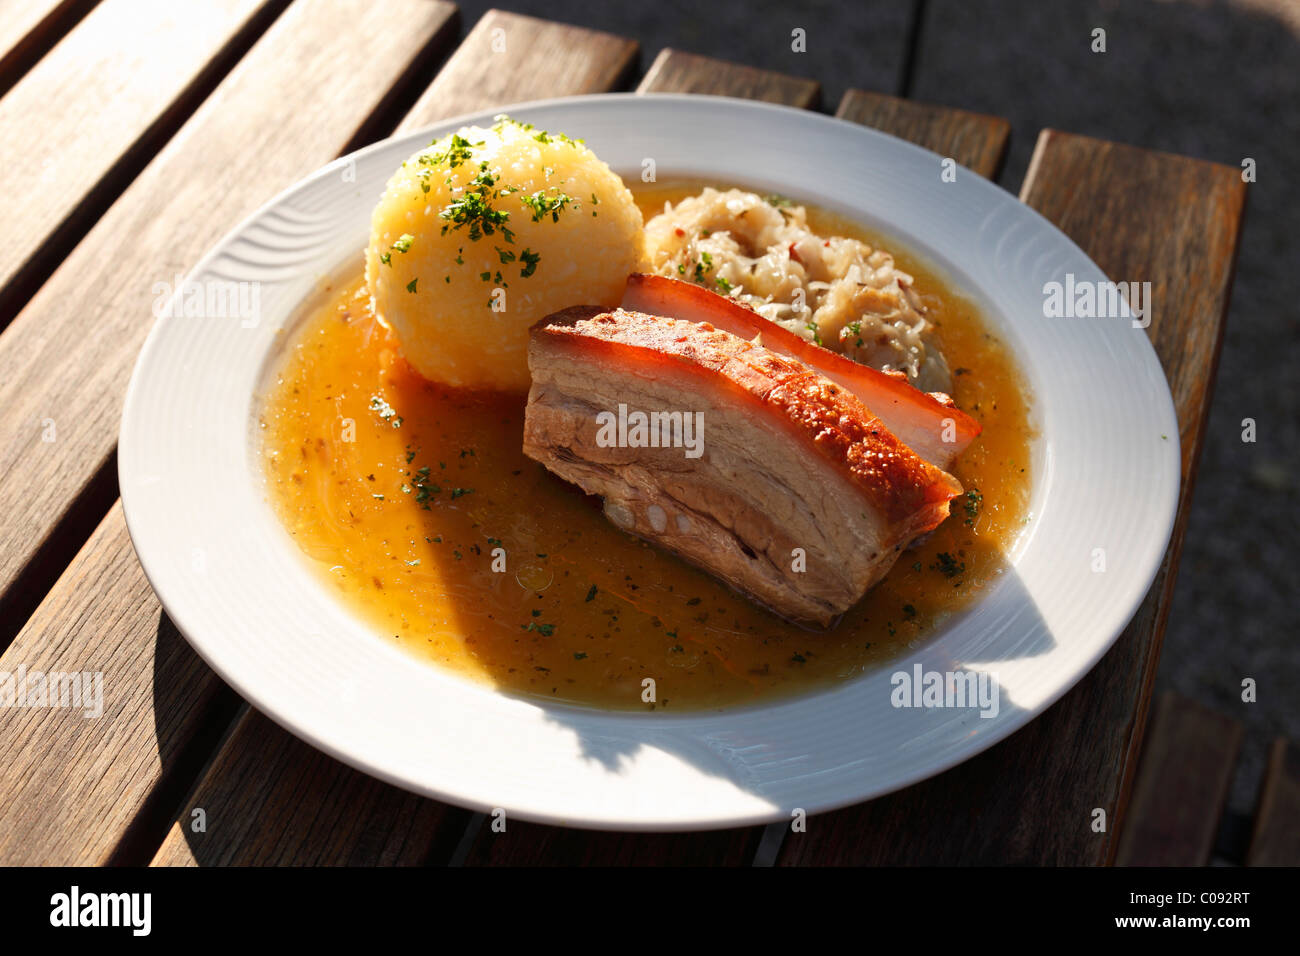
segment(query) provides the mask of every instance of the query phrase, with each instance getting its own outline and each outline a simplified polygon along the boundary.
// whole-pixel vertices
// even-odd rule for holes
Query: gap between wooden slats
[[[97,0],[11,0],[0,5],[0,97],[94,7]]]
[[[1279,738],[1273,743],[1263,781],[1246,862],[1248,866],[1300,866],[1300,747],[1284,738]]]

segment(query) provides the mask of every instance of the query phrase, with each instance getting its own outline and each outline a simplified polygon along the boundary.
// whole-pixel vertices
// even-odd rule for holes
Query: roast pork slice
[[[955,478],[912,453],[853,393],[789,355],[779,354],[711,325],[596,307],[574,307],[549,316],[531,328],[529,363],[532,377],[524,428],[524,451],[555,474],[604,499],[604,512],[617,526],[672,551],[791,620],[827,627],[887,573],[907,544],[947,518],[950,500],[963,490]]]

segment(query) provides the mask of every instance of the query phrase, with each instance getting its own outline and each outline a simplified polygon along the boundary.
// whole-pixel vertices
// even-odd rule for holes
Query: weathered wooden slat
[[[934,864],[983,863],[1100,864],[1112,862],[1131,786],[1183,536],[1229,295],[1245,197],[1239,169],[1048,130],[1042,133],[1020,197],[1068,233],[1114,280],[1151,281],[1154,305],[1149,333],[1169,380],[1181,428],[1183,483],[1176,524],[1167,555],[1145,601],[1106,657],[1064,698],[1016,735],[947,773],[893,795],[809,821],[808,832],[786,840],[781,862],[900,863]],[[1105,832],[1094,830],[1097,809],[1105,812]]]
[[[483,823],[464,865],[557,866],[709,866],[742,864],[752,859],[763,831],[762,826],[694,833],[673,833],[657,834],[592,831],[517,822],[504,820],[505,830],[498,832],[489,816]]]
[[[0,95],[2,95],[70,29],[93,8],[97,0],[11,0],[0,4]]]
[[[637,42],[606,33],[492,9],[481,18],[399,127],[402,132],[456,115],[503,106],[520,101],[615,90],[625,87],[637,63]]]
[[[449,858],[470,813],[411,794],[343,766],[284,731],[258,712],[247,710],[196,791],[186,802],[186,812],[174,823],[151,865],[296,865],[329,866],[414,865],[445,862]]]
[[[1165,693],[1157,703],[1144,746],[1129,808],[1119,840],[1115,864],[1131,866],[1203,866],[1209,863],[1244,731],[1241,723],[1180,695]]]
[[[1244,217],[1247,190],[1240,169],[1045,129],[1039,138],[1020,198],[1053,221],[1116,280],[1152,281],[1152,320],[1147,332],[1167,376],[1180,429],[1182,482],[1175,524],[1164,562],[1134,620],[1094,672],[1100,687],[1089,686],[1064,700],[1098,750],[1111,750],[1121,770],[1111,778],[1116,824],[1121,825],[1133,782],[1199,464]],[[1104,862],[1113,862],[1117,843],[1109,839]],[[1058,773],[1063,767],[1066,750],[1057,750]]]
[[[0,100],[0,163],[6,171],[6,228],[0,232],[0,326],[20,307],[121,190],[192,111],[249,44],[283,5],[282,0],[264,6],[263,0],[205,0],[181,5],[165,0],[104,0]]]
[[[304,0],[287,11],[78,247],[0,338],[0,391],[7,444],[0,488],[3,550],[30,553],[31,540],[49,534],[57,515],[111,456],[123,391],[138,349],[151,324],[151,285],[185,272],[210,245],[267,196],[339,154],[413,75],[413,64],[442,50],[455,32],[455,7],[426,0],[388,0],[385,19],[374,17],[366,0]],[[166,622],[135,559],[119,508],[115,508],[0,659],[0,669],[103,670],[106,712],[99,720],[78,720],[66,711],[0,708],[0,863],[90,863],[149,860],[184,792],[172,794],[176,757],[223,725],[220,683]],[[56,441],[40,442],[40,418],[56,419]],[[260,130],[257,149],[248,149],[250,130]],[[400,20],[404,29],[392,30],[388,16]],[[133,848],[148,846],[141,860]]]
[[[820,86],[816,81],[743,65],[729,63],[712,58],[665,48],[656,58],[637,89],[641,92],[708,94],[758,100],[802,108],[815,108],[820,102]]]
[[[447,862],[461,837],[470,814],[378,783],[315,751],[252,710],[248,712],[182,809],[154,862],[159,865],[194,862],[232,864],[285,863],[293,864]],[[606,91],[617,84],[636,57],[636,43],[610,35],[493,11],[482,19],[400,124],[402,130],[421,128],[445,117],[527,99]],[[208,818],[237,819],[240,824],[198,834],[186,829],[194,808],[205,808]],[[504,30],[505,53],[491,53],[494,32]],[[349,826],[334,833],[332,828],[345,819]],[[485,99],[483,89],[495,91]]]
[[[1250,866],[1300,866],[1300,748],[1283,737],[1274,740],[1262,785],[1250,844],[1245,863]]]
[[[925,104],[881,94],[849,89],[842,98],[835,115],[840,118],[876,128],[956,160],[960,164],[990,179],[998,176],[1007,151],[1011,129],[1009,122],[1003,118],[946,107]]]
[[[238,702],[166,620],[132,550],[118,504],[111,512],[1,659],[0,670],[24,685],[37,673],[101,673],[102,716],[86,717],[87,708],[6,707],[0,710],[0,861],[3,865],[104,863],[116,859],[139,814],[155,802],[165,776],[187,766],[196,772],[191,744],[204,728],[219,734]],[[179,794],[161,812],[170,813]]]

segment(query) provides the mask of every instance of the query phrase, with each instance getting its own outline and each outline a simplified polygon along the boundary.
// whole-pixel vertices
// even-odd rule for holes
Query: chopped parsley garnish
[[[551,624],[539,624],[535,621],[531,621],[526,625],[520,626],[527,631],[536,631],[545,637],[549,637],[553,635],[555,625]]]
[[[533,252],[529,249],[525,249],[519,256],[519,261],[524,264],[520,274],[522,278],[527,278],[533,275],[540,260],[540,254]]]
[[[467,489],[463,488],[452,488],[451,498],[454,500],[459,497],[474,492],[472,488]]]
[[[775,208],[787,207],[791,205],[791,200],[778,194],[768,194],[763,197],[764,201]]]
[[[474,147],[483,145],[482,141],[472,144],[466,139],[458,134],[453,134],[447,147],[443,150],[437,153],[423,155],[418,159],[422,165],[439,165],[446,163],[448,167],[453,169],[470,160]]]
[[[416,492],[415,501],[424,510],[431,510],[430,499],[441,491],[440,487],[430,482],[429,477],[430,467],[426,465],[417,469],[411,480]],[[436,540],[441,541],[440,537]]]
[[[471,180],[462,196],[452,201],[438,214],[445,222],[440,233],[444,235],[451,230],[466,229],[470,240],[477,241],[486,235],[492,235],[500,231],[507,242],[513,242],[513,234],[505,225],[511,216],[508,212],[494,208],[491,201],[503,194],[501,190],[493,189],[498,179],[491,174],[483,163],[478,174]]]
[[[530,209],[533,222],[540,222],[549,215],[553,222],[558,222],[560,213],[566,209],[570,203],[575,202],[574,198],[563,193],[547,196],[544,190],[540,190],[528,196],[522,197],[521,202]]]
[[[948,553],[942,552],[937,555],[937,563],[931,565],[931,569],[940,571],[945,577],[952,578],[965,571],[965,567],[964,562],[959,562]]]
[[[587,593],[585,600],[587,602],[593,601],[596,596],[598,591],[597,586],[593,584]]]
[[[694,282],[701,284],[705,284],[705,277],[708,272],[712,271],[713,267],[713,262],[711,254],[704,251],[701,255],[694,268]]]
[[[981,509],[983,498],[982,494],[977,488],[972,488],[965,493],[964,511],[966,515],[965,524],[973,527]]]
[[[415,237],[410,234],[404,234],[391,244],[389,251],[384,253],[379,256],[380,262],[385,265],[391,266],[391,258],[392,252],[404,253],[408,252]]]
[[[411,280],[406,286],[407,291],[410,293],[416,293],[417,289],[418,277]]]

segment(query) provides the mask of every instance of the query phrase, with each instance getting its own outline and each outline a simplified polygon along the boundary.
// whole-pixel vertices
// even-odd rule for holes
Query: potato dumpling
[[[527,331],[535,321],[561,308],[582,304],[613,306],[619,303],[627,277],[641,261],[643,220],[630,191],[613,171],[581,142],[502,117],[491,128],[466,127],[411,156],[394,174],[374,212],[365,272],[377,314],[397,331],[406,358],[423,377],[453,386],[523,391],[528,389]]]

